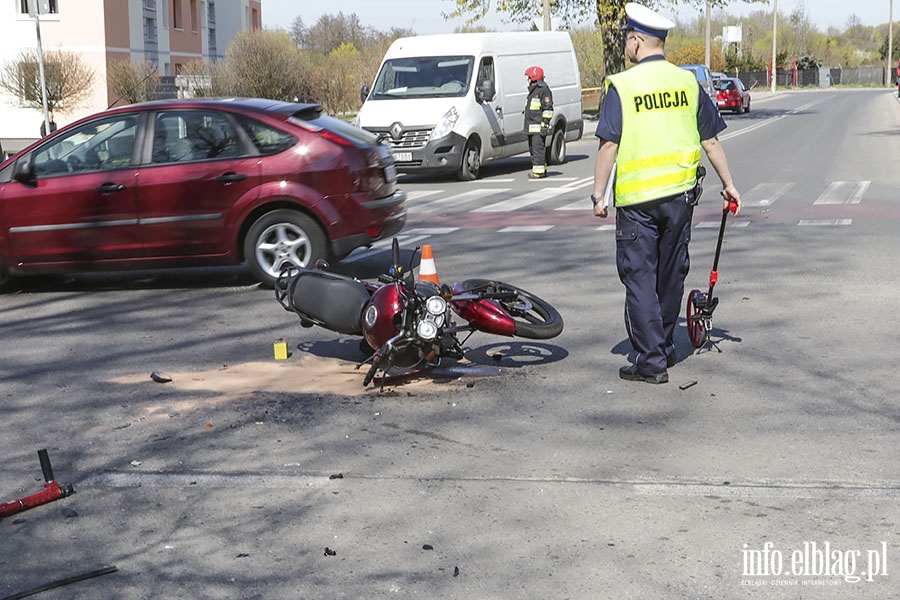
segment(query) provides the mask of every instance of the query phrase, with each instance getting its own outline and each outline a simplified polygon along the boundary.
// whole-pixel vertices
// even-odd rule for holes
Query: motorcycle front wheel
[[[549,339],[557,336],[563,331],[563,320],[560,314],[552,305],[533,294],[504,282],[480,279],[471,279],[461,283],[463,290],[474,293],[485,292],[495,294],[509,294],[509,298],[491,299],[508,314],[515,324],[514,336],[530,339]]]

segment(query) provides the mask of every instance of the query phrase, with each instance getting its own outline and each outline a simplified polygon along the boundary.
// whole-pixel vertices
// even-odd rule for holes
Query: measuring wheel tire
[[[690,291],[686,306],[686,321],[689,337],[694,347],[699,348],[703,346],[708,339],[709,333],[702,318],[699,318],[700,310],[700,305],[705,305],[706,299],[706,295],[696,289]]]

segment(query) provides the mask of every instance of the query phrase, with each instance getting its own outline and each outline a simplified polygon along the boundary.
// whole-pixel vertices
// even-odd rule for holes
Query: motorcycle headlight
[[[426,340],[433,340],[436,336],[438,332],[438,326],[433,322],[429,320],[421,320],[417,326],[417,333],[420,338]]]
[[[455,107],[451,107],[441,119],[432,131],[429,140],[435,140],[443,138],[450,134],[459,117],[458,113]]]
[[[374,305],[370,305],[366,310],[364,316],[364,320],[365,324],[369,327],[373,327],[377,321],[378,317],[378,308]]]
[[[426,310],[430,315],[437,316],[443,315],[447,308],[447,304],[443,297],[437,296],[432,296],[427,299],[425,306]]]

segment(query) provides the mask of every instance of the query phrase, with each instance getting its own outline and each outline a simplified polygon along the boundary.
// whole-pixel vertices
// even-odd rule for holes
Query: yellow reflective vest
[[[607,86],[612,85],[616,88],[622,104],[622,136],[618,147],[615,189],[615,206],[627,206],[651,201],[684,192],[694,187],[701,156],[701,149],[697,121],[700,88],[693,73],[663,60],[651,60],[639,64],[625,71],[608,77]]]

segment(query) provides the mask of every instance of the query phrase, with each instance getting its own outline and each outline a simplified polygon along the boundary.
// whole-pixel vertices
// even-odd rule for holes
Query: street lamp
[[[710,12],[711,0],[706,0],[705,29],[705,65],[709,70],[710,66]]]

